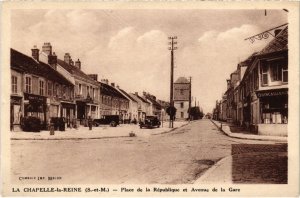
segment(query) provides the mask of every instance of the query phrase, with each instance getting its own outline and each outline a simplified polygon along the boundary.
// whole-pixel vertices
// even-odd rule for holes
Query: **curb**
[[[221,131],[226,135],[230,137],[241,139],[247,139],[254,140],[267,141],[265,140],[272,141],[283,142],[287,142],[287,137],[273,136],[266,136],[254,135],[250,135],[253,137],[249,137],[249,135],[238,134],[237,132],[237,134],[233,134],[232,132],[225,131],[222,129],[211,119],[211,122]]]
[[[123,138],[130,137],[129,135],[127,136],[112,136],[96,137],[69,137],[53,138],[9,138],[12,140],[80,140],[97,139],[102,139],[119,138]],[[182,126],[170,129],[170,130],[155,134],[150,134],[153,135],[159,135],[172,132],[173,131],[180,128],[185,126],[189,124],[190,123],[187,123],[183,125]]]
[[[204,174],[197,179],[193,184],[201,184],[205,183],[205,181],[209,176],[210,178],[211,173],[221,166],[222,165],[226,163],[226,162],[232,158],[232,155],[228,156],[227,156],[218,161],[218,162],[204,172]]]

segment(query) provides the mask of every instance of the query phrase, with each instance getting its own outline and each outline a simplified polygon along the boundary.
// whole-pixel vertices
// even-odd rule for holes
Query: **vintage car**
[[[120,121],[119,123],[119,115],[105,115],[100,119],[95,119],[93,120],[93,124],[94,126],[105,125],[109,125],[113,127],[117,127],[115,126],[119,125]]]
[[[144,128],[151,128],[158,127],[156,128],[160,127],[161,122],[159,120],[156,116],[146,116],[145,120],[140,122],[140,124],[139,122],[140,128],[146,127]]]

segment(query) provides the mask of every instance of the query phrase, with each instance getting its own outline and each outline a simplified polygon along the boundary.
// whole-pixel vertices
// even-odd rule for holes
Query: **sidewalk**
[[[218,128],[218,129],[222,131],[227,135],[231,137],[243,139],[260,140],[278,141],[281,142],[287,142],[288,137],[276,136],[268,136],[258,135],[243,133],[231,132],[230,127],[228,124],[220,123],[219,121],[211,120],[213,124],[215,124]]]
[[[146,137],[152,135],[156,135],[166,133],[174,130],[183,126],[187,125],[189,123],[186,121],[181,121],[183,122],[177,121],[179,122],[174,122],[174,128],[172,129],[169,128],[168,122],[165,122],[163,127],[156,128],[150,129],[140,129],[139,125],[127,124],[122,124],[116,127],[104,126],[97,127],[93,127],[91,131],[89,128],[81,126],[80,128],[76,129],[71,129],[67,128],[66,131],[55,131],[55,135],[50,135],[50,131],[32,132],[11,132],[11,139],[14,140],[55,140],[88,139],[97,139],[112,138],[125,137],[129,137],[129,133],[133,132],[136,136],[141,137]]]

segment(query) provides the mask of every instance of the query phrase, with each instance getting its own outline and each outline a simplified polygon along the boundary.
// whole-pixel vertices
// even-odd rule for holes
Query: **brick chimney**
[[[39,50],[35,44],[32,50],[31,48],[32,53],[32,57],[36,60],[39,61]]]
[[[120,89],[119,85],[117,85],[116,88],[119,89]]]
[[[78,67],[76,68],[81,69],[81,61],[78,59],[75,63],[75,67]]]
[[[65,53],[64,58],[64,62],[67,62],[65,63],[70,64],[71,57],[69,53]]]
[[[138,96],[138,92],[135,92],[135,95]]]
[[[48,55],[48,64],[50,64],[55,70],[57,67],[57,57],[55,53],[54,51],[52,55]]]
[[[115,87],[115,83],[111,83],[111,86]]]
[[[49,42],[45,42],[43,46],[42,47],[42,52],[43,52],[48,55],[52,55],[52,47],[50,43]]]
[[[73,66],[74,66],[74,62],[71,58],[70,60],[70,65]]]

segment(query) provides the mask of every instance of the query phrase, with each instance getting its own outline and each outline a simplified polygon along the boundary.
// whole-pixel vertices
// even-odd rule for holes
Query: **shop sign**
[[[283,90],[285,91],[277,91],[263,92],[258,92],[257,95],[259,97],[264,97],[277,96],[286,95],[288,94],[288,90]]]
[[[29,100],[29,102],[33,101],[37,102],[46,103],[46,98],[42,96],[30,94],[24,94],[24,98],[25,100]]]
[[[15,97],[11,97],[11,101],[10,99],[11,103],[11,104],[20,105],[21,105],[21,98]]]

